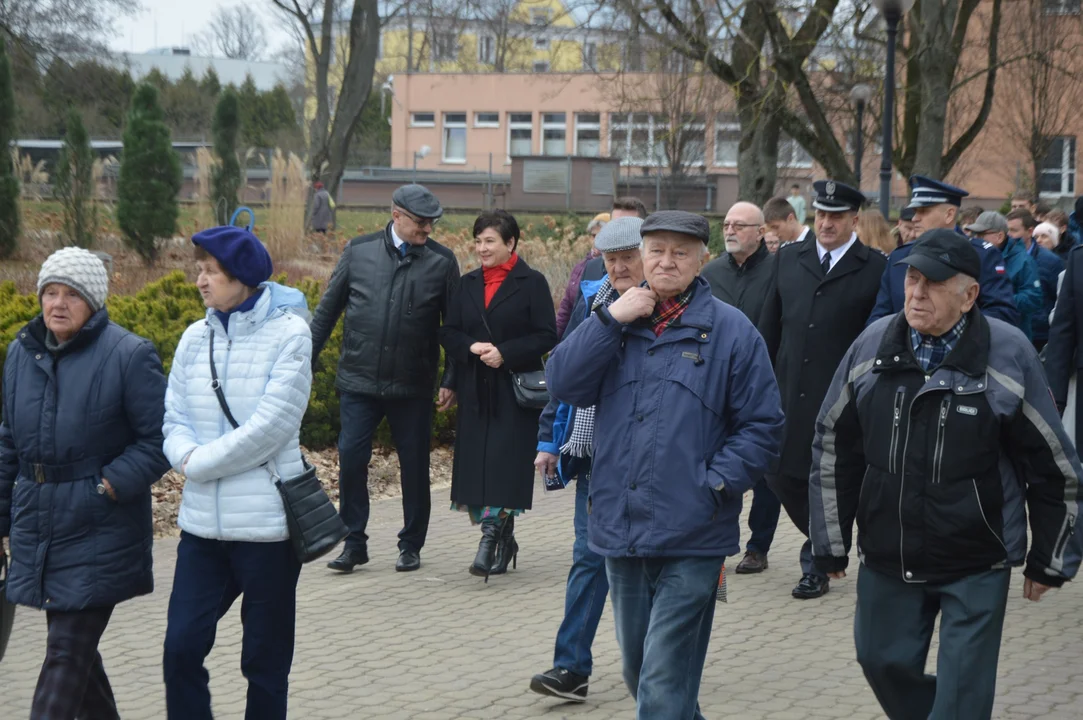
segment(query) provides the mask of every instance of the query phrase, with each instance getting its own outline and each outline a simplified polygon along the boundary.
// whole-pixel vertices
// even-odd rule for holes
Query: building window
[[[1042,12],[1046,15],[1079,15],[1081,12],[1081,0],[1042,0]]]
[[[490,65],[495,64],[495,38],[490,35],[479,36],[477,41],[478,53],[478,62],[482,64],[486,64]]]
[[[435,114],[432,112],[413,112],[411,115],[411,127],[435,127]]]
[[[584,42],[582,49],[582,66],[584,70],[596,70],[597,48],[596,43],[590,42]]]
[[[508,147],[509,163],[511,156],[532,155],[532,113],[508,113],[508,119],[509,136]]]
[[[474,128],[495,128],[499,127],[499,112],[475,112]]]
[[[588,157],[597,157],[601,155],[600,132],[600,113],[577,113],[575,117],[576,125],[576,132],[574,153],[579,156]]]
[[[466,163],[466,113],[445,113],[443,117],[443,163]]]
[[[447,32],[434,32],[432,40],[434,60],[438,62],[445,61],[455,61],[458,49],[457,44],[458,38],[455,33]]]
[[[566,113],[542,113],[542,120],[542,155],[562,156],[567,154],[566,143]]]
[[[725,167],[736,167],[738,162],[740,135],[740,126],[735,115],[726,114],[719,116],[716,120],[716,129],[714,159],[714,165]]]
[[[778,167],[790,168],[808,168],[812,166],[812,159],[808,152],[794,140],[783,135],[779,142],[777,163]]]
[[[539,36],[534,39],[534,48],[538,50],[548,50],[550,46],[550,42],[548,37],[543,37]]]
[[[1076,158],[1076,138],[1072,136],[1063,136],[1052,139],[1049,150],[1042,164],[1039,192],[1044,195],[1069,196],[1075,195]]]
[[[705,119],[700,116],[690,116],[683,118],[674,144],[679,149],[681,167],[701,167],[705,164],[706,154],[706,126]]]
[[[533,72],[538,73],[545,73],[550,71],[550,65],[549,61],[535,61],[533,64]]]
[[[621,164],[639,166],[656,166],[666,163],[666,153],[663,140],[669,129],[668,120],[664,115],[655,115],[648,113],[616,113],[610,115],[609,147],[611,156],[621,158]]]
[[[550,17],[550,8],[532,8],[530,14],[531,24],[544,27],[549,23]]]

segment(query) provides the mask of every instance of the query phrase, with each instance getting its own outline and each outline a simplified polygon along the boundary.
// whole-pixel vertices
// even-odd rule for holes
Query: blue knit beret
[[[205,230],[193,235],[192,242],[203,249],[217,260],[224,270],[248,287],[256,287],[270,278],[273,272],[273,263],[270,255],[260,240],[252,233],[245,228],[232,226],[220,226]]]

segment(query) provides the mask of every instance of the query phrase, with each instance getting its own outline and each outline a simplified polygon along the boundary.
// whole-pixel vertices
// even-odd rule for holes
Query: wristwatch
[[[98,495],[102,495],[106,494],[107,490],[104,484],[105,483],[99,483],[96,488]]]

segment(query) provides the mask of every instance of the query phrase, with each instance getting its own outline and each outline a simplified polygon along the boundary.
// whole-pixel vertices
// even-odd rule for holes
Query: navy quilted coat
[[[166,382],[162,366],[152,343],[110,322],[106,309],[93,314],[84,327],[56,356],[46,350],[43,317],[34,318],[9,346],[3,377],[3,422],[0,426],[0,536],[10,536],[11,565],[7,588],[10,602],[60,612],[110,605],[153,591],[151,487],[169,467],[164,455],[162,430]],[[103,476],[114,487],[116,502],[96,490]]]

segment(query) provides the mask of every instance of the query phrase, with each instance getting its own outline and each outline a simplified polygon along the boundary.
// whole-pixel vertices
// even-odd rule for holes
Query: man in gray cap
[[[536,465],[550,489],[562,488],[573,479],[577,480],[573,526],[574,530],[573,561],[567,580],[564,617],[556,636],[553,668],[533,677],[529,686],[534,692],[577,702],[585,701],[592,668],[591,648],[605,604],[608,591],[604,557],[589,548],[587,539],[588,505],[594,437],[594,407],[576,408],[552,399],[540,416]],[[644,281],[640,231],[644,221],[638,217],[621,217],[606,224],[595,238],[595,246],[604,261],[606,272],[600,280],[582,280],[577,291],[579,300],[572,313],[564,336],[570,336],[579,325],[602,307],[607,307],[632,288],[638,288]]]
[[[1003,256],[1003,266],[1012,285],[1014,302],[1020,316],[1018,326],[1029,339],[1033,340],[1032,317],[1044,311],[1047,316],[1049,311],[1044,309],[1044,299],[1040,276],[1035,261],[1028,253],[1023,240],[1009,236],[1009,224],[1005,216],[995,211],[985,211],[979,215],[975,222],[964,227],[972,236],[996,247]]]
[[[578,408],[595,407],[588,533],[589,548],[605,558],[625,682],[636,701],[638,718],[701,718],[697,698],[714,615],[716,591],[724,557],[737,553],[742,496],[763,474],[778,451],[783,419],[778,391],[764,341],[743,313],[713,297],[706,281],[699,277],[710,229],[705,218],[681,211],[660,211],[648,217],[641,228],[645,286],[629,288],[613,305],[599,308],[555,348],[547,370],[550,391],[557,400]]]
[[[345,310],[344,334],[336,383],[340,396],[340,513],[350,532],[343,552],[327,566],[344,573],[368,562],[366,527],[369,515],[368,472],[373,436],[382,419],[387,417],[400,462],[405,527],[399,534],[397,571],[418,570],[430,515],[429,447],[439,354],[437,334],[461,275],[454,253],[428,237],[443,211],[437,198],[423,186],[414,184],[398,188],[393,195],[392,221],[382,230],[350,240],[335,268],[311,325],[314,364],[341,315]],[[446,410],[455,403],[453,366],[447,361],[440,384],[439,407]]]

